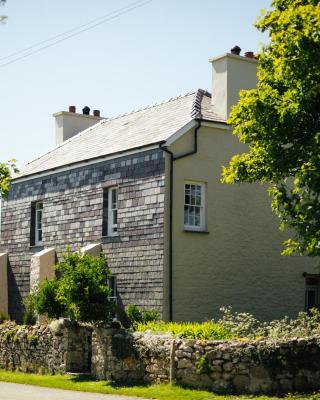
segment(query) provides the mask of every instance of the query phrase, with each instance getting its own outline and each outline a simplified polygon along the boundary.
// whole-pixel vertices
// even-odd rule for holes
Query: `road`
[[[3,400],[73,400],[142,400],[141,398],[124,396],[99,394],[84,392],[80,392],[46,388],[28,385],[8,383],[4,382],[0,382],[0,399]]]

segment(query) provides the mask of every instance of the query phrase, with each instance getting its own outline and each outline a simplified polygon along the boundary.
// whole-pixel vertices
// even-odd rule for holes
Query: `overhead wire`
[[[10,54],[4,57],[0,58],[0,61],[6,59],[14,57],[16,55],[20,54],[49,42],[52,42],[26,54],[22,55],[7,62],[0,64],[0,68],[4,67],[25,58],[35,54],[48,48],[67,40],[80,34],[119,17],[132,11],[136,9],[144,6],[153,1],[154,0],[140,0],[132,3],[124,7],[118,9],[110,13],[106,14],[87,23],[71,29],[47,39],[39,42],[33,45]],[[57,38],[61,37],[61,39]]]
[[[0,61],[10,58],[11,58],[21,53],[25,52],[48,42],[50,42],[62,36],[64,36],[68,34],[90,25],[94,23],[95,22],[102,20],[108,17],[129,7],[140,4],[141,3],[143,3],[147,0],[138,0],[128,5],[114,11],[106,14],[100,17],[94,19],[84,24],[80,25],[56,35],[49,38],[36,43],[28,47],[19,50],[0,58]]]

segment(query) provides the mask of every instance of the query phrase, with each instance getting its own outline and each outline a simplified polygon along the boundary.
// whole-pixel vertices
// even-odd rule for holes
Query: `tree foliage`
[[[0,22],[6,22],[4,21],[8,18],[6,16],[0,15]],[[0,0],[0,5],[4,5],[6,1],[7,0]]]
[[[83,255],[68,252],[63,258],[61,262],[57,264],[55,268],[57,277],[52,280],[46,280],[41,284],[36,296],[36,310],[38,314],[45,314],[51,318],[67,317],[76,322],[91,322],[93,323],[107,321],[110,317],[110,312],[114,304],[109,299],[110,292],[109,285],[109,280],[111,276],[105,256],[94,257],[90,255]]]
[[[269,32],[270,43],[263,47],[258,61],[258,84],[256,89],[241,92],[239,102],[232,110],[229,121],[234,127],[233,133],[238,136],[239,140],[248,145],[248,152],[232,158],[228,167],[223,168],[222,181],[227,183],[248,182],[258,181],[271,184],[270,193],[272,200],[272,208],[281,219],[280,228],[288,227],[293,228],[294,236],[285,242],[284,254],[294,253],[320,256],[320,4],[319,0],[273,0],[270,11],[262,13],[255,26],[262,32]]]
[[[12,176],[13,173],[17,173],[18,171],[15,164],[16,160],[12,159],[6,163],[0,163],[0,197],[7,197],[9,190],[11,186]]]

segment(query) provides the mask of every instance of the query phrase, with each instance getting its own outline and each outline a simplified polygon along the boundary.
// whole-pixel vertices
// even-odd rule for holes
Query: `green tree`
[[[38,314],[45,314],[51,318],[68,317],[72,320],[78,322],[91,322],[93,323],[107,321],[113,308],[113,304],[110,300],[109,280],[111,276],[105,256],[94,257],[90,255],[83,255],[68,252],[63,257],[62,261],[57,264],[55,268],[57,273],[57,277],[51,280],[45,280],[40,286],[36,294],[35,308]]]
[[[6,22],[4,21],[8,18],[5,16],[4,16],[0,15],[0,22]],[[7,0],[0,0],[0,5],[4,5],[6,1]]]
[[[271,187],[269,191],[272,199],[272,208],[281,219],[280,228],[289,227],[293,229],[293,237],[286,241],[283,254],[297,253],[312,256],[320,256],[320,4],[319,0],[272,0],[270,11],[262,13],[255,26],[261,31],[269,33],[270,42],[262,48],[258,63],[258,84],[256,89],[241,92],[238,104],[232,110],[229,121],[234,127],[233,133],[244,143],[248,145],[248,152],[233,157],[228,166],[223,168],[222,181],[226,183],[255,182],[269,183]]]
[[[15,164],[16,160],[12,159],[14,160],[11,160],[6,163],[0,163],[0,197],[7,197],[9,190],[11,186],[12,176],[13,173],[17,173],[18,171]]]

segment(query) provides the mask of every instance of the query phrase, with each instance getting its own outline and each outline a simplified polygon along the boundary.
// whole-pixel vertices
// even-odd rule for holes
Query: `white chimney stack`
[[[60,144],[66,140],[74,136],[78,133],[98,123],[101,119],[105,119],[100,116],[100,110],[94,110],[92,115],[90,115],[90,108],[86,106],[82,109],[83,113],[76,113],[76,106],[69,106],[69,112],[64,111],[58,112],[52,115],[55,117],[55,137],[56,145]]]
[[[253,52],[246,52],[244,57],[239,55],[241,50],[237,45],[232,49],[232,53],[226,53],[208,60],[212,63],[213,70],[212,81],[212,105],[213,103],[215,113],[225,120],[228,119],[231,107],[238,102],[239,95],[239,91],[243,89],[249,89],[256,88],[257,82],[257,61],[253,56]]]

